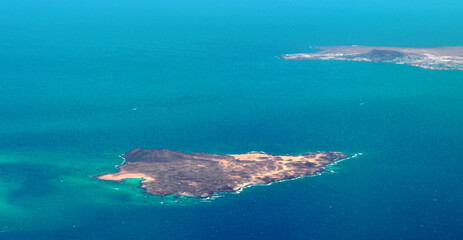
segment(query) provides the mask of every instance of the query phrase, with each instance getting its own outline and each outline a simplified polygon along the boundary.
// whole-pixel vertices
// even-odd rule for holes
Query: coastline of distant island
[[[238,192],[249,186],[270,184],[276,182],[314,175],[324,172],[326,167],[340,161],[353,157],[340,152],[316,152],[297,155],[272,155],[261,152],[253,152],[242,154],[233,154],[225,155],[202,153],[186,153],[164,149],[143,149],[137,148],[123,155],[124,161],[121,165],[116,166],[118,172],[95,177],[100,180],[121,181],[131,178],[137,178],[142,179],[141,186],[148,194],[160,196],[172,195],[177,196],[186,196],[198,198],[210,197],[220,192]]]
[[[314,47],[319,50],[318,52],[286,54],[282,56],[283,59],[290,60],[340,60],[349,61],[372,62],[379,62],[401,64],[434,70],[463,70],[463,47],[450,47],[428,48],[410,48],[388,47],[360,46],[356,45],[351,46],[328,46]]]

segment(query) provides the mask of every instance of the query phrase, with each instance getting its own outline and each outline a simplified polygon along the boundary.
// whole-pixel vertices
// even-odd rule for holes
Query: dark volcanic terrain
[[[282,180],[312,175],[324,171],[324,167],[336,161],[350,157],[344,154],[336,152],[326,152],[308,153],[300,155],[291,155],[279,156],[256,152],[232,155],[221,155],[202,153],[185,153],[163,149],[141,149],[137,148],[124,155],[125,162],[118,167],[119,171],[113,174],[108,174],[97,177],[97,179],[119,181],[129,178],[143,178],[142,187],[148,193],[161,196],[170,195],[178,195],[201,197],[208,197],[218,192],[234,192],[251,185],[266,184]]]

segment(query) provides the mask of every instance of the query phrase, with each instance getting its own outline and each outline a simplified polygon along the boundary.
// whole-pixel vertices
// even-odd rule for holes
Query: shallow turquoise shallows
[[[73,1],[43,0],[0,1],[0,239],[307,239],[463,239],[463,147],[463,71],[433,71],[403,65],[332,61],[286,61],[280,58],[282,54],[311,51],[310,45],[364,45],[410,47],[463,46],[463,5],[462,1],[334,0],[323,1],[229,0],[168,1],[90,0]],[[338,151],[362,155],[331,167],[330,172],[317,176],[263,186],[250,187],[238,194],[220,194],[218,198],[205,200],[149,196],[139,189],[139,181],[111,182],[95,180],[95,176],[116,171],[114,166],[122,162],[120,155],[136,147],[169,149],[187,152],[203,152],[224,154],[263,151],[273,154],[298,154],[313,151]]]

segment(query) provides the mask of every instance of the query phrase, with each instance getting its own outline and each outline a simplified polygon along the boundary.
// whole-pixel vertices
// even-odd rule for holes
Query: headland
[[[428,48],[409,48],[387,47],[360,46],[355,45],[350,46],[331,46],[315,47],[320,51],[308,53],[302,53],[288,54],[281,56],[287,60],[340,60],[351,61],[374,62],[382,62],[409,65],[422,68],[434,70],[463,70],[463,47],[450,47]]]

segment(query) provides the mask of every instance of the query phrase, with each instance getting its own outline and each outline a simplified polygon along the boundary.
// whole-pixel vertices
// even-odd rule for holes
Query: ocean
[[[312,1],[292,0],[156,1],[100,0],[95,1],[20,0],[0,2],[0,239],[346,239],[463,239],[463,159],[461,154],[463,139],[463,71],[436,71],[391,64],[332,61],[287,61],[280,58],[282,54],[313,51],[311,46],[334,45],[361,45],[411,47],[463,46],[463,3],[459,1],[389,1],[344,0]],[[238,194],[220,194],[216,198],[203,200],[145,195],[135,179],[121,183],[95,180],[95,176],[116,171],[115,165],[122,163],[120,155],[137,147],[226,154],[262,151],[273,154],[298,154],[314,151],[337,151],[362,155],[339,163],[322,175],[245,189]]]

